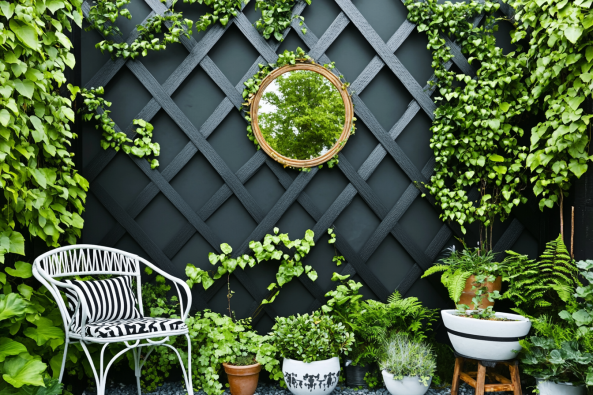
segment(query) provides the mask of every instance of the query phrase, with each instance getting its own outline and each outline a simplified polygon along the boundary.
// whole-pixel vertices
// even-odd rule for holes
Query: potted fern
[[[442,259],[442,264],[435,265],[424,273],[423,278],[434,273],[442,272],[441,280],[448,290],[449,295],[456,305],[456,309],[446,310],[441,311],[442,318],[452,344],[456,352],[464,356],[475,359],[504,360],[512,360],[521,349],[519,341],[527,335],[531,326],[530,319],[517,314],[494,312],[493,307],[494,301],[500,297],[500,284],[497,290],[495,286],[503,273],[504,265],[494,261],[495,256],[493,252],[477,248],[473,249],[465,248],[462,252],[451,248],[449,255]],[[471,290],[471,295],[462,300],[464,289],[467,295]]]

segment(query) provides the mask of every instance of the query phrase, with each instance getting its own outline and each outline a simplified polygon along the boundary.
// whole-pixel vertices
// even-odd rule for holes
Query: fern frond
[[[467,280],[472,274],[471,272],[463,271],[462,269],[457,269],[454,273],[444,272],[441,279],[442,282],[448,290],[450,298],[457,304],[459,301]]]
[[[452,268],[448,265],[446,265],[438,264],[431,267],[425,271],[421,278],[424,278],[435,273],[440,272],[444,272]]]

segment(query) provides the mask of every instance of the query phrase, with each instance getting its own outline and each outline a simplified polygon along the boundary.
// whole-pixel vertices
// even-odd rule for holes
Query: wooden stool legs
[[[483,395],[487,392],[510,391],[515,395],[522,395],[521,385],[518,364],[518,360],[494,362],[484,362],[461,357],[456,357],[451,390],[451,395],[458,395],[458,393],[461,379],[475,389],[475,395]],[[500,363],[509,366],[510,379],[494,371],[487,371],[487,367],[492,367]],[[478,366],[478,372],[464,372],[464,361],[476,362]],[[486,384],[486,376],[493,382],[499,382],[492,384]]]

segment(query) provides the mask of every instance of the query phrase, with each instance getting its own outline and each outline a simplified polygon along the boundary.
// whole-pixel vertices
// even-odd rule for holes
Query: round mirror
[[[352,126],[353,109],[351,99],[338,77],[325,68],[315,64],[303,63],[283,67],[273,71],[263,80],[251,106],[252,129],[259,144],[272,158],[286,166],[297,167],[313,167],[326,162],[338,153],[348,139]]]

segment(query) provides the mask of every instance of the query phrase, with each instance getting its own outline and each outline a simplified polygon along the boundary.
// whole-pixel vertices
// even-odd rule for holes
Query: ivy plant
[[[266,40],[272,37],[279,41],[283,41],[283,31],[290,26],[292,20],[296,18],[300,20],[300,24],[302,27],[304,21],[304,17],[295,15],[292,15],[292,10],[297,0],[256,0],[255,8],[261,10],[262,17],[254,24]],[[301,28],[303,34],[306,34],[307,30],[306,28]],[[304,0],[309,5],[311,5],[311,0]]]
[[[532,172],[531,179],[535,195],[540,197],[539,205],[541,209],[559,204],[561,208],[561,227],[563,222],[562,213],[563,198],[567,196],[574,177],[579,178],[586,172],[593,156],[588,154],[591,135],[591,115],[585,111],[584,104],[586,98],[591,98],[593,87],[593,11],[590,1],[580,0],[569,2],[558,0],[543,1],[537,0],[509,0],[508,4],[515,9],[515,29],[512,33],[513,42],[528,40],[527,53],[529,76],[526,80],[526,93],[537,102],[537,107],[543,114],[543,119],[531,130],[531,144],[527,164]]]
[[[195,3],[204,4],[212,8],[214,12],[203,14],[197,22],[183,17],[183,13],[174,11],[176,0],[172,3],[171,7],[162,15],[157,14],[148,19],[145,24],[135,26],[139,33],[138,37],[130,44],[124,42],[116,43],[108,37],[114,34],[121,34],[117,27],[103,27],[98,23],[108,21],[113,24],[119,15],[131,19],[131,15],[128,10],[122,8],[128,4],[130,0],[119,0],[115,2],[107,0],[101,0],[95,6],[91,7],[88,18],[90,25],[87,29],[95,29],[102,33],[105,39],[95,45],[102,52],[109,52],[113,58],[121,57],[134,59],[140,55],[147,56],[148,51],[160,51],[166,49],[167,44],[180,43],[182,35],[190,39],[194,26],[197,32],[204,31],[213,23],[218,21],[225,27],[232,17],[236,17],[242,8],[250,0],[184,0],[185,3]],[[162,39],[157,36],[163,34]]]
[[[101,145],[103,149],[113,148],[116,151],[123,150],[126,154],[130,154],[141,158],[146,157],[153,170],[160,165],[156,158],[160,155],[160,144],[152,142],[152,132],[154,129],[153,125],[141,119],[134,119],[133,124],[138,126],[136,130],[137,137],[133,140],[127,137],[125,133],[121,132],[116,132],[114,128],[115,124],[109,115],[111,110],[105,110],[113,104],[105,100],[100,96],[104,94],[103,87],[88,89],[84,88],[81,90],[77,87],[69,86],[74,99],[79,91],[83,98],[83,106],[80,110],[83,114],[84,121],[95,121],[95,129],[102,129],[102,134]]]
[[[205,271],[189,263],[186,267],[187,282],[190,287],[197,283],[201,283],[204,289],[208,289],[213,283],[224,275],[228,276],[238,268],[244,269],[248,266],[253,267],[261,262],[271,260],[280,262],[276,276],[277,282],[269,285],[268,289],[272,294],[261,303],[264,304],[273,303],[281,287],[296,277],[300,277],[304,272],[313,282],[318,278],[317,272],[309,265],[303,266],[302,260],[309,254],[311,247],[315,246],[313,230],[307,230],[303,239],[291,240],[287,233],[279,233],[279,228],[274,228],[273,234],[267,234],[264,238],[263,243],[259,241],[251,241],[248,246],[253,255],[245,254],[233,258],[231,254],[233,250],[231,246],[225,243],[221,244],[221,254],[209,253],[209,260],[212,265],[220,264],[212,277],[209,271]],[[231,292],[229,287],[229,315],[231,315],[230,302]]]
[[[432,52],[436,80],[430,82],[440,95],[435,99],[439,103],[431,129],[432,133],[430,145],[435,155],[435,173],[426,187],[442,210],[441,219],[458,223],[463,233],[467,224],[480,223],[480,244],[487,249],[492,248],[492,227],[495,219],[505,220],[513,209],[528,199],[521,194],[528,179],[524,164],[529,150],[518,142],[525,132],[518,126],[518,118],[532,106],[534,100],[525,94],[525,87],[522,79],[527,63],[526,55],[519,53],[503,54],[502,49],[496,46],[494,34],[497,28],[493,14],[499,8],[499,4],[489,1],[482,4],[473,1],[469,3],[441,4],[434,0],[419,2],[408,0],[406,4],[409,11],[408,19],[418,25],[418,30],[426,32],[429,42],[428,47]],[[463,53],[469,56],[469,62],[477,69],[475,77],[450,71],[444,65],[454,57],[442,35],[449,36],[459,44]],[[467,19],[481,13],[487,14],[484,26],[476,27]],[[472,199],[469,194],[472,189],[479,191],[479,199]]]

